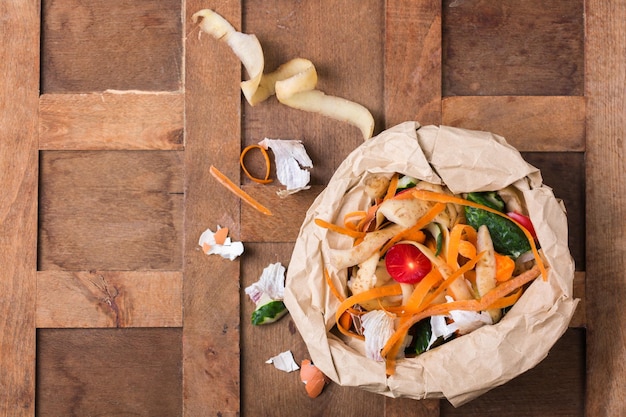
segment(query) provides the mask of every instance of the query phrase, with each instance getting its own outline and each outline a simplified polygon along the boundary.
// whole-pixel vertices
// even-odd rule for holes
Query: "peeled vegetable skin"
[[[509,255],[515,259],[532,249],[525,234],[515,223],[505,218],[481,209],[465,206],[465,214],[467,223],[477,230],[480,226],[485,225],[489,230],[495,251],[502,254]],[[470,201],[485,205],[483,199],[477,198],[478,193],[470,193],[467,198]]]

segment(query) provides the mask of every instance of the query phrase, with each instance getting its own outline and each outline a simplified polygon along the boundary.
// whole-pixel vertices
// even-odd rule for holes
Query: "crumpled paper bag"
[[[324,191],[318,196],[309,209],[300,230],[288,269],[284,301],[310,353],[313,363],[337,384],[357,387],[391,397],[426,398],[446,398],[454,406],[461,405],[531,369],[547,356],[550,349],[567,328],[578,301],[573,298],[574,264],[567,245],[567,222],[563,204],[555,198],[551,189],[543,184],[539,170],[524,161],[519,152],[498,135],[444,126],[421,126],[416,122],[405,122],[383,132],[355,149],[338,168]],[[313,219],[319,218],[340,223],[345,213],[359,209],[369,200],[364,191],[363,181],[369,174],[398,172],[434,183],[445,183],[453,193],[502,189],[512,183],[523,195],[549,268],[548,280],[536,279],[505,317],[497,325],[486,326],[418,356],[397,361],[396,374],[387,378],[384,363],[365,358],[363,342],[343,336],[333,330],[335,312],[339,303],[325,283],[323,268],[327,268],[339,288],[346,288],[347,272],[334,270],[326,255],[328,248],[349,248],[353,240],[316,226]]]

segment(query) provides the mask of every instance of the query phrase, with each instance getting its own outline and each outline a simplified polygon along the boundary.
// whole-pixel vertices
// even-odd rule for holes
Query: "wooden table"
[[[0,50],[0,153],[3,195],[0,206],[0,412],[8,416],[178,416],[558,416],[626,416],[625,322],[626,270],[625,94],[626,2],[602,0],[499,1],[475,0],[387,0],[296,2],[288,0],[211,1],[181,0],[109,1],[51,0],[38,1],[6,0],[0,3],[2,46]],[[289,316],[272,325],[253,329],[248,318],[253,308],[241,289],[255,281],[266,264],[279,261],[287,266],[303,214],[345,156],[363,141],[357,128],[282,106],[273,99],[252,108],[240,98],[241,66],[228,47],[200,34],[190,15],[202,8],[214,8],[238,28],[258,36],[265,50],[267,71],[298,55],[312,60],[318,69],[320,90],[362,103],[374,113],[377,132],[406,120],[489,130],[504,136],[535,164],[568,208],[571,250],[577,265],[575,294],[583,300],[569,330],[538,367],[456,410],[445,400],[397,400],[331,384],[318,399],[308,399],[296,373],[280,373],[264,361],[286,349],[300,362],[308,353]],[[274,192],[279,186],[256,186],[241,175],[237,160],[242,147],[265,138],[302,139],[314,162],[311,189],[280,201]],[[233,238],[245,242],[245,254],[234,262],[204,255],[196,245],[201,231],[219,225],[229,227]],[[276,213],[266,218],[230,195],[207,174],[213,163]]]

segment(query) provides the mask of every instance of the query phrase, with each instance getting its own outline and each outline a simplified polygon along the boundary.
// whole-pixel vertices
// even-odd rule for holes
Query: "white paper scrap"
[[[296,371],[300,369],[298,365],[294,360],[293,355],[291,351],[287,350],[267,360],[265,363],[269,364],[273,364],[276,369],[286,372]]]

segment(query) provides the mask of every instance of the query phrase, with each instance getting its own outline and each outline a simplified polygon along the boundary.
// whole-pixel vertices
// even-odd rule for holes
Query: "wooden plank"
[[[583,329],[569,329],[550,351],[547,357],[537,366],[507,383],[488,392],[482,396],[458,408],[454,408],[446,401],[441,402],[441,415],[448,417],[483,417],[487,416],[510,417],[526,416],[531,417],[546,417],[557,416],[580,417],[585,416],[584,409],[585,376],[584,355],[584,340],[585,334]]]
[[[569,325],[571,327],[585,327],[587,318],[586,313],[585,279],[585,272],[581,271],[576,271],[575,274],[573,291],[574,297],[580,299],[573,317],[572,318]]]
[[[226,192],[208,173],[209,164],[215,164],[236,183],[240,182],[238,160],[241,142],[241,106],[239,84],[241,80],[241,65],[227,46],[206,35],[198,36],[198,28],[192,23],[191,15],[202,8],[213,7],[236,27],[241,27],[241,7],[238,1],[222,2],[218,5],[194,0],[188,0],[184,6],[187,38],[185,54],[186,70],[185,76],[186,94],[185,209],[183,304],[183,413],[186,417],[216,415],[231,417],[240,415],[239,310],[239,261],[231,261],[214,256],[208,257],[198,250],[198,237],[207,228],[215,229],[216,224],[229,228],[233,239],[239,240],[240,204],[238,199]]]
[[[87,271],[77,272],[55,271],[40,271],[37,276],[36,327],[41,328],[91,328],[114,327],[182,327],[182,273],[170,271],[123,271]]]
[[[416,401],[411,399],[387,399],[385,403],[385,417],[436,417],[440,416],[440,405],[442,401],[433,399]]]
[[[626,61],[624,55],[626,44],[626,3],[591,0],[586,3],[586,20],[585,63],[586,67],[585,94],[587,98],[587,145],[586,150],[587,228],[590,232],[587,237],[586,293],[587,325],[587,373],[586,414],[590,416],[605,416],[624,415],[626,411],[626,399],[623,388],[623,382],[626,378],[626,352],[624,348],[626,311],[623,306],[623,301],[626,297],[626,278],[624,274],[626,267],[626,170],[623,163],[626,158],[626,144],[624,140],[626,133],[626,92],[623,87],[626,76]]]
[[[40,228],[39,270],[60,269],[77,271],[92,270],[181,270],[182,266],[183,188],[182,152],[162,151],[137,152],[133,151],[46,151],[41,156]]]
[[[583,152],[585,147],[585,97],[549,96],[472,96],[470,97],[449,97],[443,100],[442,123],[450,126],[489,131],[506,137],[507,141],[521,151]]]
[[[312,61],[318,72],[318,89],[328,94],[346,98],[361,104],[370,110],[376,122],[375,132],[384,129],[383,86],[383,20],[384,3],[377,0],[350,1],[326,0],[321,8],[318,3],[277,0],[270,3],[264,0],[245,1],[244,26],[246,33],[253,33],[260,39],[265,58],[265,71],[272,71],[280,65],[295,57],[307,58]],[[315,114],[294,109],[281,104],[273,97],[253,107],[244,102],[242,121],[243,125],[242,146],[257,143],[264,138],[302,140],[314,164],[311,174],[311,185],[321,185],[327,183],[336,168],[352,150],[363,142],[362,133],[354,126]]]
[[[272,211],[272,216],[267,216],[248,205],[243,205],[241,213],[241,239],[246,242],[295,242],[308,208],[324,187],[320,186],[313,186],[308,190],[301,191],[283,198],[277,196],[276,191],[286,188],[282,186],[267,185],[263,186],[255,185],[247,185],[242,188],[249,194]]]
[[[441,103],[442,91],[442,0],[394,0],[387,2],[385,26],[385,46],[384,50],[385,62],[384,72],[385,88],[385,126],[389,127],[404,121],[415,120],[424,125],[432,124],[439,125],[442,119]],[[439,417],[441,400],[433,399],[418,401],[385,398],[385,417],[411,416],[422,417]]]
[[[271,263],[279,262],[288,269],[293,247],[293,243],[246,243],[246,252],[254,256],[244,256],[241,263],[242,269],[242,283],[241,308],[243,321],[241,325],[242,373],[242,415],[253,417],[271,416],[276,417],[289,417],[293,416],[310,417],[322,415],[356,415],[366,417],[379,417],[385,414],[383,397],[357,388],[341,387],[335,384],[327,385],[323,393],[315,399],[311,399],[307,396],[298,372],[286,373],[275,369],[272,365],[265,363],[267,359],[287,350],[291,351],[297,363],[310,357],[306,346],[289,315],[270,325],[253,326],[249,319],[254,309],[254,305],[242,290],[258,280],[264,268]]]
[[[119,90],[176,91],[182,89],[182,43],[181,0],[150,0],[138,2],[126,0],[115,0],[85,3],[79,0],[52,0],[42,2],[42,70],[41,87],[43,93],[65,93],[102,91],[110,89]]]
[[[548,2],[541,0],[518,1],[506,0],[495,2],[487,0],[472,1],[456,0],[443,0],[443,96],[504,95],[526,95],[543,96],[548,95],[583,96],[584,66],[584,0],[553,0]]]
[[[38,161],[37,144],[39,61],[39,3],[34,1],[2,1],[0,5],[1,24],[4,41],[0,51],[0,132],[0,184],[3,190],[3,196],[0,200],[0,263],[3,267],[0,276],[0,357],[0,415],[33,416],[35,408],[35,345],[34,308],[36,283],[37,181]]]
[[[71,416],[127,416],[150,417],[174,417],[181,416],[182,391],[180,373],[182,362],[182,331],[178,328],[144,329],[42,329],[37,332],[38,355],[37,368],[37,416],[44,417]]]
[[[385,26],[385,65],[384,69],[385,125],[389,127],[405,121],[415,120],[424,125],[441,123],[441,85],[442,53],[441,49],[442,33],[441,27],[442,5],[441,0],[394,0],[387,2]]]
[[[180,93],[114,93],[108,92],[88,94],[44,94],[40,100],[39,149],[47,150],[183,150],[184,105],[184,96]]]

